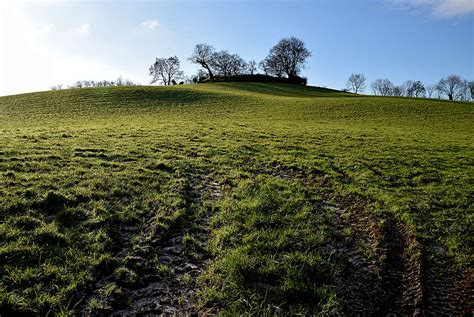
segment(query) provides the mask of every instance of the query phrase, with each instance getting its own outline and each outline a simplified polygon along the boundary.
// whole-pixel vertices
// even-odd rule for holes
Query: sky
[[[302,74],[308,78],[308,85],[344,89],[348,77],[353,73],[364,73],[369,83],[379,78],[387,78],[398,85],[407,80],[420,80],[426,84],[433,84],[450,74],[457,74],[466,79],[474,80],[474,0],[229,0],[202,0],[132,1],[120,0],[74,1],[46,1],[0,0],[0,95],[46,90],[61,83],[64,88],[78,80],[112,80],[120,76],[147,85],[151,79],[147,70],[157,57],[179,56],[181,68],[188,75],[197,74],[198,67],[187,60],[197,43],[209,43],[217,49],[237,53],[246,60],[261,61],[281,38],[295,36],[303,40],[312,53]]]

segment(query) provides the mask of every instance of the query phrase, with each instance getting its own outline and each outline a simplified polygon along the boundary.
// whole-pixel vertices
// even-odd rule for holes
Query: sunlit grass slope
[[[0,97],[0,312],[39,314],[74,311],[112,312],[135,306],[137,289],[151,284],[144,276],[189,289],[175,299],[185,311],[227,312],[256,314],[266,312],[336,314],[356,310],[360,301],[347,292],[347,275],[353,254],[364,260],[370,270],[391,258],[390,243],[390,224],[397,223],[407,238],[399,253],[422,264],[421,274],[438,271],[448,275],[450,280],[472,283],[474,124],[473,103],[404,98],[358,96],[328,89],[281,84],[223,83],[159,87],[127,87],[75,89]],[[180,244],[179,262],[194,264],[180,271],[159,258],[168,254],[169,241]],[[427,295],[422,296],[420,309],[433,309]],[[424,292],[430,292],[430,277],[420,277]],[[369,297],[373,282],[368,281],[359,291]],[[377,309],[384,306],[384,293]]]

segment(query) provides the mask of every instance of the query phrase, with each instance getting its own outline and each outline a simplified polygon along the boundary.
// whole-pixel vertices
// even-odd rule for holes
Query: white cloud
[[[141,25],[148,28],[152,30],[156,29],[159,25],[159,22],[156,20],[148,20],[143,22],[142,21]]]
[[[73,29],[74,32],[78,34],[85,34],[83,35],[90,33],[90,24],[86,23],[85,24],[81,24],[81,25]]]
[[[415,13],[420,13],[420,9],[422,11],[429,10],[435,17],[444,18],[451,18],[470,14],[474,12],[474,0],[390,0],[391,3],[401,7],[414,10]]]
[[[445,17],[449,17],[465,15],[474,12],[474,0],[443,0],[445,1],[440,1],[438,5],[434,7],[434,14],[438,16]]]

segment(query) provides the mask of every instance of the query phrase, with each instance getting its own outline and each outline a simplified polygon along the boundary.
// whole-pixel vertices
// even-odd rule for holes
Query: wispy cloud
[[[54,32],[55,30],[56,29],[54,24],[46,24],[48,25],[43,25],[39,27],[38,28],[36,31],[38,34],[46,34]]]
[[[73,29],[74,32],[78,34],[84,34],[82,35],[89,34],[90,32],[90,24],[86,23],[85,24],[81,24],[81,25]]]
[[[436,17],[441,18],[450,18],[468,15],[474,12],[474,0],[389,0],[390,3],[399,7],[412,10],[412,12],[418,14],[425,11],[428,11]]]
[[[148,21],[144,21],[140,24],[143,26],[152,30],[156,29],[159,26],[159,22],[156,20],[146,20]]]

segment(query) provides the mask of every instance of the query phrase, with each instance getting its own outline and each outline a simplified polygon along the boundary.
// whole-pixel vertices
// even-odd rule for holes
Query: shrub
[[[307,78],[296,76],[290,78],[282,77],[280,78],[267,75],[259,74],[252,75],[248,74],[243,75],[221,76],[214,77],[214,82],[264,82],[285,83],[307,85]],[[209,82],[208,78],[199,81],[200,83]]]

